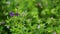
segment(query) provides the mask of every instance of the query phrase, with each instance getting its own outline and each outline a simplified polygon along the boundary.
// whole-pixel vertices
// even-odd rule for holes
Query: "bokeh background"
[[[60,34],[60,0],[0,0],[0,34]]]

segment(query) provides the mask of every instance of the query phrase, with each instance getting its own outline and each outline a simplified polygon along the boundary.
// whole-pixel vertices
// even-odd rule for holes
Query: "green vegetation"
[[[60,0],[0,0],[0,34],[60,34]]]

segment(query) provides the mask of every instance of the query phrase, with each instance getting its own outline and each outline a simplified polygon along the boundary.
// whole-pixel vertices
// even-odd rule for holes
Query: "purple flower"
[[[15,15],[18,16],[20,14],[16,13]]]
[[[10,12],[10,15],[11,17],[14,16],[14,12]]]

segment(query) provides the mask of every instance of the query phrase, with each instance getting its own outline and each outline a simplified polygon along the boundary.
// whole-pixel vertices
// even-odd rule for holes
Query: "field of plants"
[[[60,34],[60,0],[0,0],[0,34]]]

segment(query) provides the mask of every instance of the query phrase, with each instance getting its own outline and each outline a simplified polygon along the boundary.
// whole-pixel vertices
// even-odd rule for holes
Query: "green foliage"
[[[60,0],[0,0],[0,34],[60,34]]]

